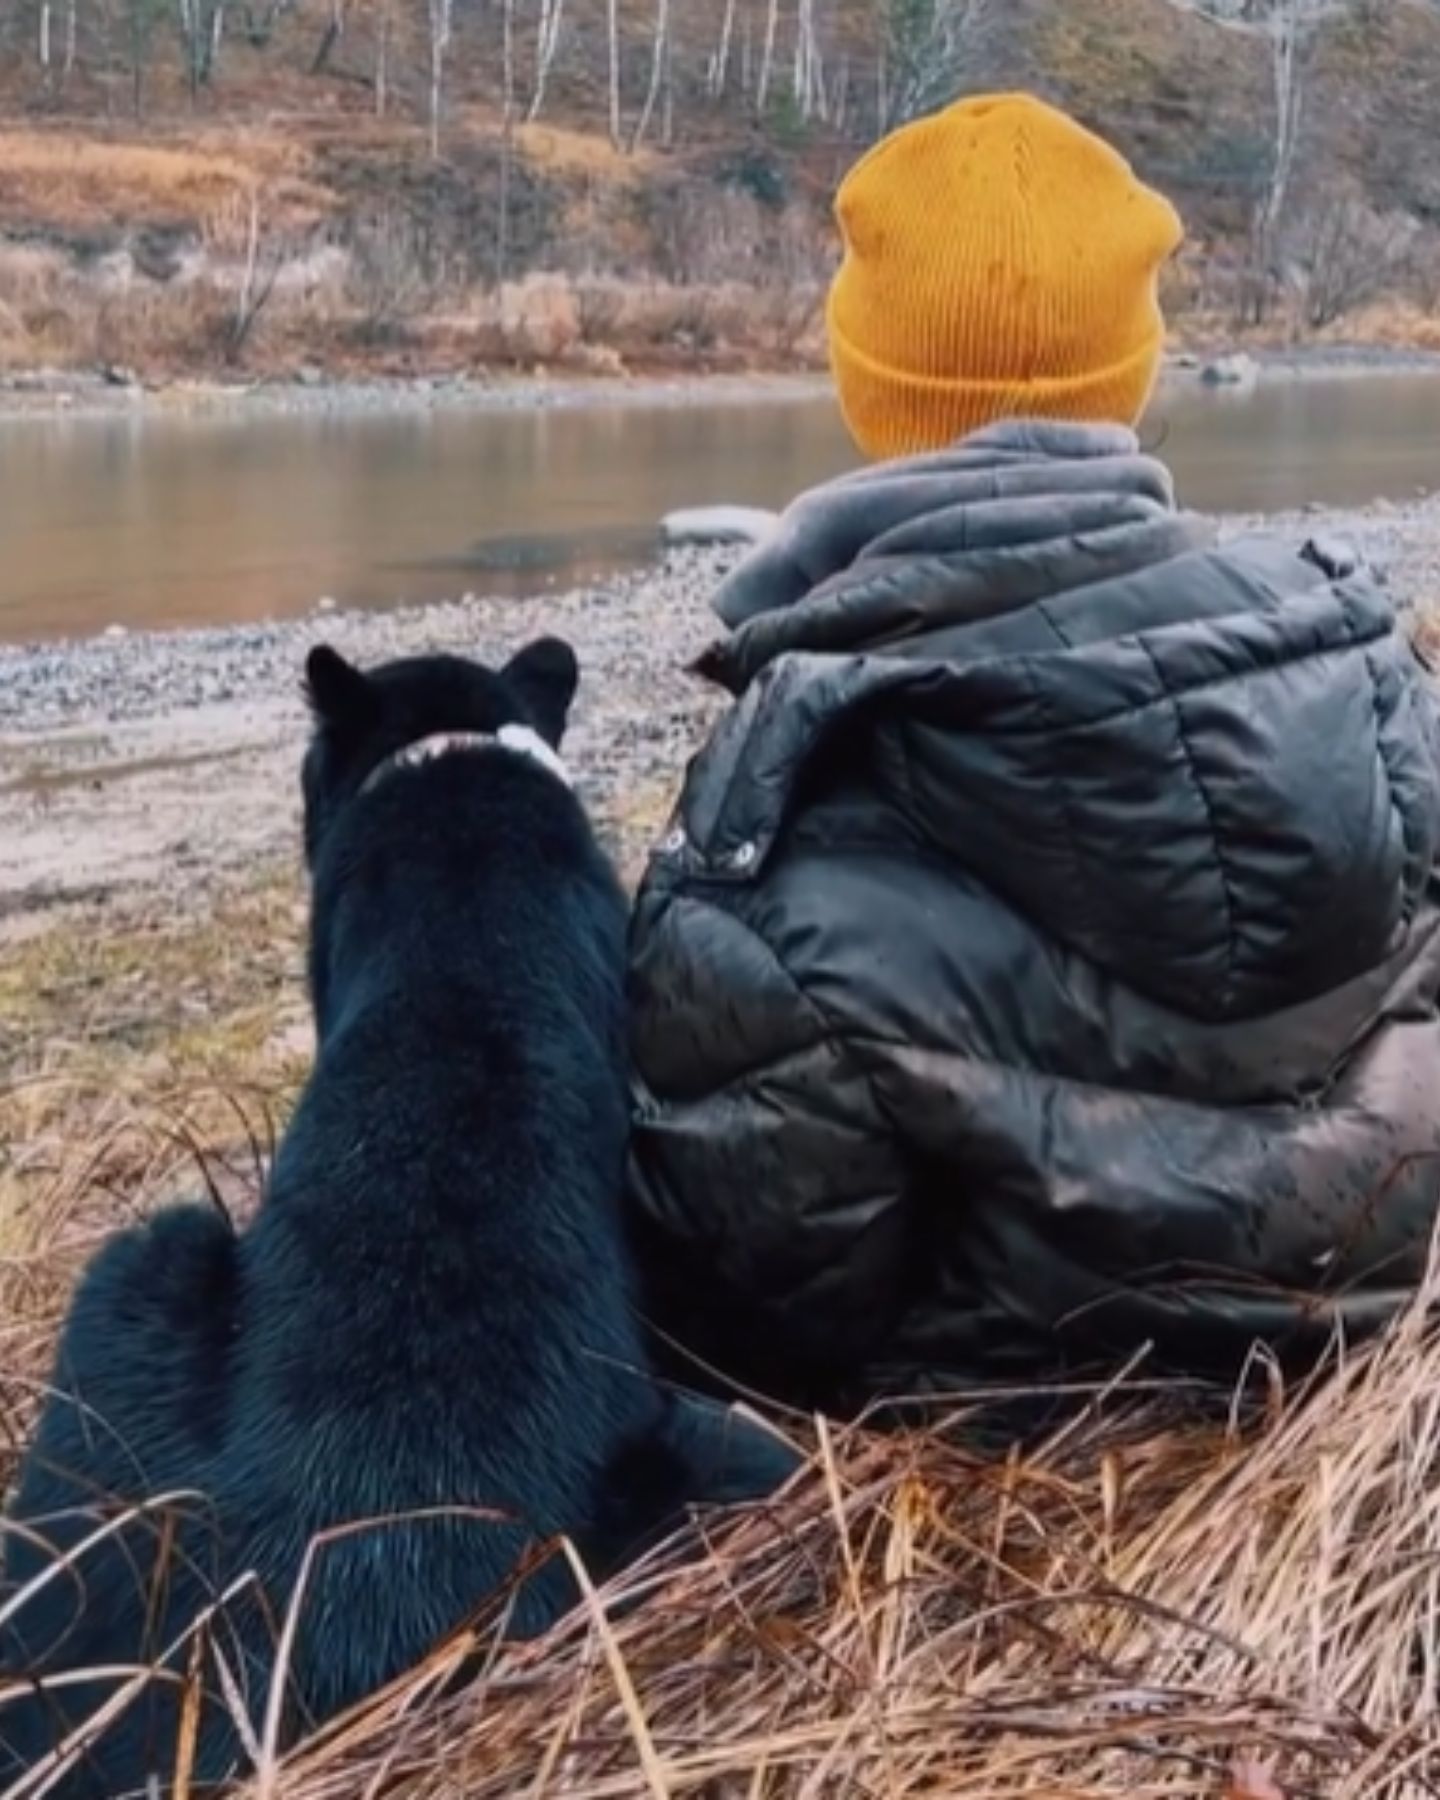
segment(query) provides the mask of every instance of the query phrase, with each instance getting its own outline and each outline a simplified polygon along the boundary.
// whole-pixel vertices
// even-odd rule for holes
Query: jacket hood
[[[955,859],[1054,938],[1150,997],[1198,1019],[1242,1019],[1301,1003],[1375,966],[1398,949],[1423,894],[1438,840],[1435,713],[1389,602],[1369,581],[1262,537],[1218,549],[1204,524],[1175,512],[1168,476],[1124,430],[1027,424],[991,429],[940,455],[865,470],[801,498],[766,545],[721,588],[716,607],[736,631],[704,664],[742,699],[695,765],[684,805],[689,854],[719,880],[755,880],[790,817],[856,770],[930,846]]]

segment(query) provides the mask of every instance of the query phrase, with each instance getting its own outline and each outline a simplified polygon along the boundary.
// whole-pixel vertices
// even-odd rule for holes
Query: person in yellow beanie
[[[1171,203],[1141,183],[1121,154],[1058,110],[1023,94],[969,99],[898,130],[869,152],[842,184],[836,205],[846,253],[828,303],[828,332],[832,367],[844,417],[860,449],[877,459],[936,449],[998,419],[1029,417],[1136,424],[1149,399],[1161,361],[1165,331],[1157,291],[1160,271],[1182,242],[1182,225]]]
[[[647,1311],[681,1360],[802,1404],[848,1411],[886,1395],[1112,1370],[1147,1345],[1160,1367],[1232,1379],[1259,1342],[1298,1358],[1375,1326],[1408,1296],[1426,1268],[1440,1195],[1440,805],[1436,708],[1388,599],[1340,553],[1258,537],[1221,546],[1207,523],[1177,510],[1169,475],[1134,436],[1162,354],[1156,277],[1181,236],[1176,214],[1108,147],[1041,102],[1009,95],[964,103],[888,138],[845,181],[838,203],[847,252],[828,309],[835,379],[852,433],[874,461],[801,497],[721,585],[714,606],[730,630],[702,665],[736,700],[696,759],[636,902],[630,982],[636,1112],[628,1198]]]

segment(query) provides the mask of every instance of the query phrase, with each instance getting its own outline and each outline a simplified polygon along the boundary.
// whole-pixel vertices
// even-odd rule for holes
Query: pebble
[[[117,622],[92,639],[0,647],[0,730],[23,732],[102,721],[114,724],[230,701],[250,701],[295,694],[307,649],[321,636],[364,664],[423,649],[451,649],[495,657],[511,652],[531,636],[553,631],[570,638],[603,694],[606,711],[664,729],[650,711],[657,674],[676,678],[716,631],[709,598],[738,553],[733,549],[669,551],[649,569],[620,574],[593,588],[523,600],[475,598],[383,611],[345,611],[333,597],[325,596],[307,618],[178,632],[130,630]]]

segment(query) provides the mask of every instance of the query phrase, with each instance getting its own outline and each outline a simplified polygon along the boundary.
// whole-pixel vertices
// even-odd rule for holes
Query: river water
[[[651,553],[656,520],[673,508],[726,501],[774,506],[854,460],[832,403],[803,401],[500,412],[417,408],[374,413],[234,412],[187,418],[145,410],[110,418],[26,418],[0,423],[0,639],[11,641],[86,633],[117,623],[132,627],[249,621],[307,611],[326,595],[343,605],[386,606],[473,591],[535,592],[551,582],[568,585]],[[1440,377],[1357,376],[1268,382],[1248,394],[1167,388],[1145,426],[1145,438],[1173,465],[1185,502],[1208,511],[1251,511],[1405,498],[1440,485]]]

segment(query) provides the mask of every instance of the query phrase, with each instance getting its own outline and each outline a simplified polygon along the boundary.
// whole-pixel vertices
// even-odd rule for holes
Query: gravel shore
[[[390,613],[320,612],[293,622],[182,633],[110,633],[88,641],[0,649],[0,930],[31,931],[61,906],[102,913],[115,905],[200,902],[222,883],[297,852],[297,768],[307,726],[298,680],[306,649],[324,639],[364,662],[425,649],[450,649],[496,659],[543,631],[567,636],[580,654],[584,678],[568,752],[585,794],[628,875],[637,874],[683,771],[721,700],[684,671],[715,631],[708,599],[735,551],[684,551],[585,591],[524,601],[478,599]],[[1318,534],[1350,541],[1379,571],[1403,604],[1440,611],[1440,503],[1429,501],[1226,522],[1227,532],[1265,525],[1299,541]]]
[[[587,798],[628,872],[633,873],[667,810],[673,787],[719,701],[685,669],[714,633],[708,598],[734,552],[687,551],[585,591],[527,601],[479,599],[388,613],[320,612],[294,622],[181,633],[112,633],[80,642],[0,649],[0,920],[0,927],[25,929],[59,904],[101,905],[147,894],[180,904],[273,857],[293,856],[298,842],[298,762],[307,729],[299,679],[308,647],[327,640],[363,663],[437,648],[499,660],[542,631],[568,637],[582,659],[582,687],[567,751]]]
[[[248,413],[363,415],[400,409],[507,411],[571,409],[593,407],[741,404],[808,398],[830,392],[829,377],[820,371],[681,374],[577,375],[566,370],[424,377],[332,377],[315,368],[294,376],[233,380],[189,378],[147,384],[125,369],[40,369],[0,377],[0,419],[65,415],[70,417],[113,416],[137,409],[197,412],[238,409]],[[1378,345],[1317,344],[1287,349],[1236,346],[1253,362],[1260,381],[1440,373],[1440,353]],[[1224,348],[1177,352],[1167,361],[1166,378],[1183,382],[1198,379],[1202,367]]]
[[[62,415],[74,418],[126,416],[138,410],[190,413],[240,412],[247,416],[324,414],[350,417],[397,411],[473,411],[495,413],[735,404],[792,402],[826,394],[829,382],[821,373],[583,376],[556,374],[353,379],[333,380],[317,372],[305,379],[257,379],[253,381],[183,380],[147,385],[125,371],[87,372],[42,369],[0,379],[0,420]]]

